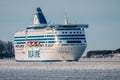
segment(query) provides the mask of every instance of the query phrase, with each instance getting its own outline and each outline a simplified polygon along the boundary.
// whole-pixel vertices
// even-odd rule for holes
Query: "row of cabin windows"
[[[43,41],[39,43],[44,43],[42,44],[47,43],[54,43],[52,44],[58,43],[62,43],[62,41]],[[86,40],[83,41],[85,42],[79,41],[67,41],[67,43],[86,43]],[[17,42],[17,44],[25,44],[25,42]],[[22,45],[21,47],[23,47]]]
[[[77,33],[78,34],[82,32],[62,32],[62,34],[68,34],[66,33],[75,34]]]
[[[57,45],[68,46],[70,45],[70,43],[82,43],[82,41],[67,41],[67,43],[69,43],[69,44],[57,44]],[[38,46],[44,46],[45,45],[45,46],[52,47],[54,44],[49,44],[49,45],[48,44],[43,44]],[[24,47],[24,45],[16,45],[16,47],[21,47],[22,48]],[[73,45],[77,45],[77,44],[71,44],[72,47]],[[37,46],[37,45],[31,45],[31,46]],[[84,42],[86,42],[86,40]],[[60,43],[62,43],[60,42]],[[56,44],[55,44],[56,45]],[[79,45],[79,44],[78,44]]]
[[[42,44],[40,45],[27,45],[30,47],[40,47],[38,46],[42,47],[46,47],[59,46],[75,46],[84,45],[82,44]],[[19,45],[19,44],[14,47],[19,48],[24,48],[26,46],[22,45]]]

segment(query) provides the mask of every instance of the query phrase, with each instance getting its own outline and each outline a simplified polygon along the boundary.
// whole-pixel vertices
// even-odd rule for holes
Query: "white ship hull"
[[[22,31],[18,32],[15,33],[15,42],[14,46],[15,52],[15,57],[16,61],[42,61],[47,62],[52,61],[78,61],[82,55],[85,50],[87,45],[87,41],[86,40],[84,28],[88,28],[88,25],[86,24],[69,24],[67,20],[67,18],[65,18],[65,24],[48,24],[43,14],[41,9],[39,8],[37,8],[34,18],[34,20],[33,25],[26,27],[26,29]]]
[[[86,45],[80,45],[82,46],[78,46],[74,47],[76,46],[62,47],[63,46],[57,47],[31,47],[23,49],[22,48],[20,49],[16,49],[15,54],[16,61],[38,61],[45,62],[49,61],[47,62],[56,61],[78,61],[79,59],[82,55],[86,48]],[[29,57],[29,53],[27,52],[32,51],[33,51],[32,55],[30,56]],[[36,56],[35,51],[39,51],[39,55]]]

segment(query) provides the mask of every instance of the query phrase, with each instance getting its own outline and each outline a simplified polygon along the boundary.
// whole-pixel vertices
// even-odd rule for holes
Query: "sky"
[[[87,48],[84,54],[88,51],[91,50],[106,50],[110,49],[114,50],[115,49],[120,48],[120,0],[0,0],[0,40],[6,41],[10,41],[14,42],[14,34],[16,31],[20,31],[25,29],[26,26],[32,25],[33,21],[34,14],[36,9],[36,7],[41,7],[42,10],[48,22],[54,23],[57,24],[61,24],[64,22],[64,18],[66,12],[69,20],[69,23],[73,23],[88,24],[89,26],[89,28],[85,29],[86,36],[87,42]]]

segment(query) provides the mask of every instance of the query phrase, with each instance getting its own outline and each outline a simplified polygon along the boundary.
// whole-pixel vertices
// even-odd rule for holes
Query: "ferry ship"
[[[87,43],[85,35],[85,28],[88,28],[88,24],[69,24],[68,21],[67,16],[65,19],[64,24],[48,24],[41,9],[41,8],[38,7],[36,10],[36,12],[34,18],[33,25],[26,27],[26,29],[20,32],[16,32],[14,38],[14,43],[15,57],[16,61],[34,61],[47,62],[64,61],[78,61],[82,55],[85,50],[87,46]]]

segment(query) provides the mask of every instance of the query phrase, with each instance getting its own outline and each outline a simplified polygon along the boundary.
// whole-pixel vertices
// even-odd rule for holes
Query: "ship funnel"
[[[47,22],[43,14],[41,9],[38,7],[36,10],[36,12],[34,18],[33,24],[35,25],[46,24],[47,24]]]

